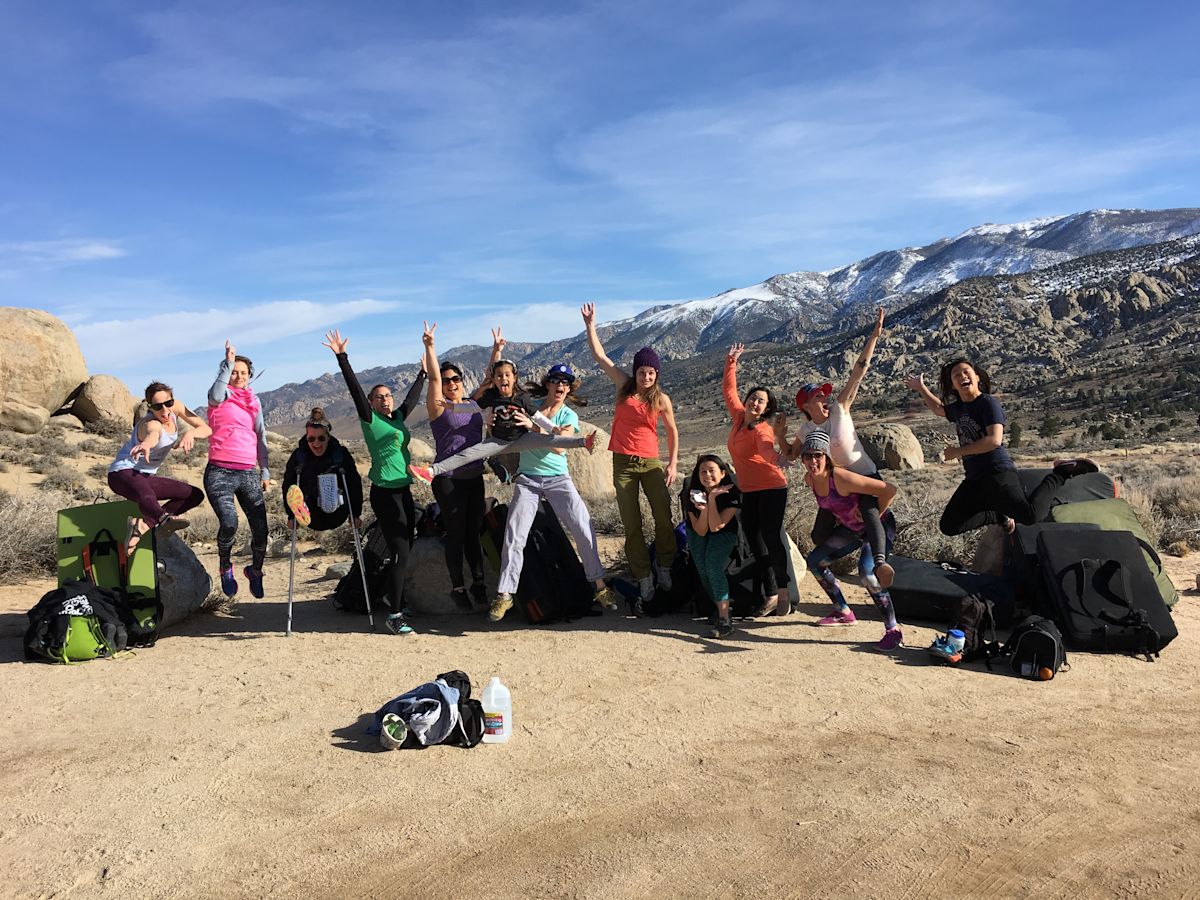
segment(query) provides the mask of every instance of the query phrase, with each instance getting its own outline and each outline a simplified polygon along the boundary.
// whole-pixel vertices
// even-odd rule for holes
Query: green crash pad
[[[102,542],[108,539],[106,529],[117,543],[124,542],[128,519],[139,515],[138,506],[131,501],[124,500],[81,506],[60,510],[57,517],[57,569],[59,586],[68,580],[84,580],[83,547],[99,538]],[[121,585],[119,560],[116,552],[105,552],[106,548],[92,549],[92,566],[98,585],[104,587],[125,587],[129,594],[158,600],[158,578],[154,534],[152,530],[139,544],[129,560],[127,584]]]

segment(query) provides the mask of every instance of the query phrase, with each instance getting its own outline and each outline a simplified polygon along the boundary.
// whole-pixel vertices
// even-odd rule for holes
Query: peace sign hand
[[[436,321],[431,325],[427,322],[423,322],[424,328],[422,338],[423,344],[427,347],[434,347],[434,333],[437,326]],[[495,337],[497,332],[493,331],[493,337]]]

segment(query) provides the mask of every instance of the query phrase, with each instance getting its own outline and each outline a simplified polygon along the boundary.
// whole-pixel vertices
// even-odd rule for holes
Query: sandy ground
[[[1181,635],[1156,664],[1115,656],[1074,655],[1072,669],[1048,684],[925,663],[931,628],[905,628],[910,648],[888,657],[866,649],[882,632],[876,620],[832,632],[808,627],[822,609],[809,578],[802,610],[782,620],[748,624],[727,642],[699,638],[700,624],[681,617],[642,621],[615,616],[535,629],[468,618],[424,619],[410,638],[366,633],[366,619],[339,614],[321,599],[329,585],[303,567],[293,637],[283,636],[287,561],[269,563],[267,600],[243,602],[233,616],[198,615],[132,657],[63,668],[19,661],[24,612],[51,583],[0,587],[0,687],[5,701],[0,756],[0,896],[355,896],[380,897],[1197,896],[1200,871],[1200,604],[1190,590],[1175,611]],[[362,732],[367,714],[396,694],[451,668],[462,668],[479,685],[499,673],[514,692],[516,735],[508,745],[384,752]],[[1168,560],[1178,585],[1193,588],[1200,558]],[[860,614],[870,619],[866,594],[854,592]]]

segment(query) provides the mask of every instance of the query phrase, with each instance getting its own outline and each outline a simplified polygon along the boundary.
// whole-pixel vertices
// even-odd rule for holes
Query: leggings
[[[868,543],[863,540],[863,535],[855,532],[844,526],[838,525],[828,539],[810,553],[806,560],[807,566],[817,579],[826,594],[838,610],[845,610],[849,608],[835,576],[829,566],[833,561],[847,555],[856,549],[860,550],[858,569],[864,585],[883,616],[886,629],[890,630],[898,627],[894,609],[889,592],[881,587],[874,573],[875,563]]]
[[[484,485],[482,475],[457,479],[442,475],[433,479],[432,490],[439,505],[445,533],[444,544],[446,566],[454,590],[464,588],[463,565],[464,555],[468,564],[473,582],[477,584],[484,582],[483,553],[480,541],[480,533],[484,516]]]
[[[394,616],[403,610],[403,599],[408,558],[413,538],[413,524],[415,520],[415,507],[409,486],[390,488],[372,484],[369,497],[371,506],[393,559],[390,571],[390,582],[388,592],[389,610]]]
[[[866,537],[873,555],[876,568],[887,560],[888,551],[886,531],[879,512],[879,498],[868,494],[860,494],[859,499],[859,509],[866,531]],[[821,507],[817,513],[811,535],[814,546],[819,546],[829,539],[839,522],[831,511]],[[881,476],[876,471],[870,477],[883,481]]]
[[[726,529],[717,532],[699,535],[688,526],[687,531],[687,546],[705,592],[713,602],[725,602],[729,600],[729,585],[725,569],[737,540],[736,530]]]
[[[586,436],[551,435],[539,432],[527,432],[507,442],[496,438],[488,438],[470,446],[455,454],[430,466],[429,470],[432,476],[447,474],[464,465],[504,453],[516,453],[526,450],[552,448],[566,449],[585,446]]]
[[[115,494],[137,503],[143,519],[152,527],[157,526],[165,515],[178,516],[199,505],[204,499],[203,491],[181,481],[138,471],[132,468],[108,472],[108,485]],[[168,502],[160,504],[164,500]]]
[[[1000,524],[1006,516],[1023,525],[1029,525],[1045,519],[1055,494],[1067,480],[1063,475],[1052,470],[1027,498],[1016,469],[991,471],[977,478],[963,481],[949,500],[938,525],[944,535],[956,535],[992,524]]]
[[[788,556],[782,537],[782,529],[787,496],[787,487],[742,492],[740,521],[759,571],[765,594],[769,597],[775,595],[789,584],[787,568]]]
[[[231,553],[238,526],[235,498],[245,514],[251,533],[252,567],[261,573],[265,558],[268,533],[267,514],[262,489],[262,477],[257,469],[235,470],[219,466],[209,462],[204,473],[204,488],[219,523],[217,538],[220,569],[225,570],[231,568]]]

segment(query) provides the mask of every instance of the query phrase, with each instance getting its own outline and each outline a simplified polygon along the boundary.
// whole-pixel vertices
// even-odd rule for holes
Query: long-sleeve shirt
[[[253,410],[252,428],[257,438],[256,456],[262,479],[266,481],[270,479],[265,427],[260,404],[250,388],[231,388],[228,383],[233,366],[228,359],[222,359],[217,375],[208,393],[209,415],[209,424],[213,425],[214,413],[223,403],[235,403],[249,414]],[[232,468],[253,468],[253,462],[249,459],[243,459],[243,453],[238,441],[228,442],[230,435],[220,433],[222,429],[219,420],[210,441],[209,459],[216,464]],[[227,445],[232,452],[232,457],[225,452]]]
[[[740,490],[746,492],[787,487],[787,479],[778,462],[779,456],[775,448],[775,435],[770,423],[760,420],[751,428],[747,428],[745,408],[736,391],[736,367],[727,361],[724,372],[722,388],[725,402],[733,421],[727,442],[727,446],[737,474]]]
[[[419,401],[420,390],[425,380],[425,373],[419,373],[402,404],[387,417],[377,414],[371,407],[345,353],[338,353],[337,358],[340,369],[358,413],[362,430],[372,463],[369,475],[372,484],[387,488],[398,488],[410,485],[412,480],[408,470],[410,459],[409,449],[410,433],[404,421]]]

